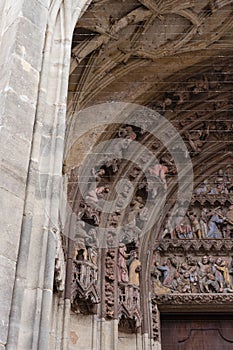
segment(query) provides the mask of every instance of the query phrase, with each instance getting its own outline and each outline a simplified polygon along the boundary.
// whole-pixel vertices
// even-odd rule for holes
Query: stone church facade
[[[233,119],[233,65],[232,54],[233,0],[162,0],[3,0],[1,4],[0,41],[1,156],[0,333],[0,350],[127,350],[206,349],[219,350],[232,349],[233,343]]]

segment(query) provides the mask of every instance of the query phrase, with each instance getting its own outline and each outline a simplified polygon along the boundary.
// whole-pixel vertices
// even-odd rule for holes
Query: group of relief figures
[[[181,259],[174,257],[169,257],[163,261],[155,262],[152,274],[153,288],[153,292],[157,294],[164,294],[173,293],[177,294],[190,293],[233,293],[232,274],[233,276],[232,259],[230,263],[227,258],[208,256],[206,255],[201,258],[197,258],[190,256]]]
[[[233,205],[231,205],[227,208],[223,208],[219,207],[213,209],[211,208],[203,208],[200,210],[195,210],[189,211],[184,216],[181,209],[176,218],[174,218],[173,223],[171,219],[167,222],[164,230],[162,238],[167,238],[172,239],[176,238],[181,239],[205,239],[212,238],[216,239],[221,238],[232,238],[233,230]]]
[[[196,196],[211,195],[227,195],[232,193],[233,191],[233,183],[232,172],[232,168],[230,167],[227,172],[226,170],[224,173],[223,169],[220,169],[217,174],[209,179],[205,179],[199,186],[196,190],[195,193]]]

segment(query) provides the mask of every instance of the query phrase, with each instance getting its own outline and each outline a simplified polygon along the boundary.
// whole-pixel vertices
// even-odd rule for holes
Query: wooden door
[[[233,350],[233,315],[215,314],[208,314],[210,315],[202,314],[188,314],[175,314],[167,314],[161,316],[161,328],[162,350]]]

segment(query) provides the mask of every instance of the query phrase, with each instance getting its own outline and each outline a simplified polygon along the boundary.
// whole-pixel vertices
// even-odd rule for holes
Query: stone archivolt
[[[81,200],[77,201],[79,194],[72,189],[76,182],[73,174],[70,190],[70,200],[80,204],[75,207],[77,215],[77,230],[76,257],[73,267],[72,308],[77,311],[87,313],[93,311],[93,305],[103,302],[103,315],[108,319],[119,318],[130,331],[139,329],[142,320],[140,283],[139,279],[140,263],[136,256],[138,270],[134,269],[134,279],[130,278],[130,270],[133,259],[134,252],[140,249],[140,233],[148,218],[148,214],[145,209],[145,201],[155,199],[158,191],[165,191],[172,185],[176,174],[174,166],[169,154],[162,151],[162,145],[157,140],[148,138],[148,134],[131,126],[123,127],[119,126],[111,135],[117,139],[113,153],[110,158],[101,159],[97,168],[93,168],[88,176],[92,187],[87,187],[85,194]],[[165,221],[159,240],[155,244],[156,260],[152,274],[152,290],[155,295],[174,294],[212,294],[225,293],[229,294],[233,292],[231,275],[232,233],[231,209],[232,203],[232,170],[230,164],[226,170],[221,169],[204,180],[196,187],[188,211],[177,225],[175,220],[171,223]],[[126,165],[122,159],[130,146],[132,140],[143,142],[144,138],[147,142],[152,156],[154,150],[161,149],[160,164],[153,164],[143,154],[138,157],[141,167],[133,165],[128,167],[126,173],[129,180],[136,184],[136,189],[129,205],[123,210],[130,187],[124,186],[118,194],[118,198],[116,202],[116,211],[106,217],[102,216],[103,200],[111,199],[113,189],[117,179],[121,174]],[[106,227],[106,243],[108,247],[105,252],[104,267],[105,274],[103,287],[104,291],[104,300],[99,297],[103,295],[96,285],[100,275],[99,269],[101,264],[98,260],[97,252],[99,237],[98,227],[104,219]],[[208,273],[202,277],[202,259],[206,254],[208,261]],[[90,251],[95,252],[96,263],[92,264]],[[151,186],[148,180],[152,177],[156,180],[156,186]],[[170,282],[166,281],[169,268],[172,272]],[[124,223],[120,236],[117,230],[120,223]],[[87,304],[88,308],[81,307],[83,302]],[[197,133],[202,136],[202,131]],[[182,205],[180,215],[182,215]]]
[[[163,85],[165,94],[160,93],[148,102],[148,106],[157,111],[169,119],[182,135],[193,161],[195,173],[199,174],[188,212],[184,215],[181,210],[182,221],[176,224],[176,217],[169,222],[163,217],[156,229],[151,243],[159,258],[153,272],[151,290],[157,295],[161,296],[161,305],[166,298],[178,298],[178,294],[191,296],[195,294],[206,298],[205,294],[212,295],[232,295],[231,261],[233,232],[232,217],[232,148],[230,144],[232,129],[230,116],[232,109],[231,95],[233,71],[227,60],[222,60],[222,67],[210,68],[215,71],[214,78],[211,69],[196,67],[197,72],[181,71],[182,84],[168,82],[173,86]],[[168,191],[169,203],[166,209],[167,217],[174,202],[176,169],[170,154],[164,148],[161,142],[150,135],[141,128],[135,128],[131,125],[108,128],[106,135],[117,140],[110,156],[100,160],[98,166],[87,175],[92,183],[94,178],[95,187],[87,188],[83,197],[76,193],[77,179],[75,175],[77,169],[73,169],[72,180],[69,184],[69,200],[78,203],[75,211],[87,236],[83,241],[86,249],[89,232],[89,224],[95,227],[98,239],[98,227],[104,223],[106,230],[106,241],[109,248],[104,251],[102,262],[98,261],[96,272],[96,282],[100,277],[100,269],[105,270],[105,275],[101,300],[102,316],[111,319],[118,317],[133,330],[141,324],[142,313],[140,300],[144,298],[141,286],[129,281],[130,256],[137,249],[142,261],[145,248],[140,236],[144,226],[148,219],[145,203],[156,198],[158,192]],[[134,47],[132,52],[120,45],[117,49],[119,61],[108,57],[115,57],[114,46],[119,43],[115,34],[121,31],[121,26],[127,25],[127,21],[142,20],[144,24],[135,35],[135,40],[153,24],[155,20],[160,21],[170,13],[174,13],[171,2],[161,3],[160,13],[154,13],[153,1],[146,1],[142,4],[148,8],[130,9],[128,14],[117,21],[112,17],[110,27],[115,29],[113,34],[108,28],[108,20],[104,31],[97,25],[95,15],[89,22],[85,29],[92,31],[89,38],[73,47],[72,69],[76,69],[76,63],[89,59],[90,52],[97,66],[88,72],[83,83],[83,97],[85,100],[85,88],[90,94],[91,88],[95,96],[95,76],[101,75],[102,89],[105,85],[105,77],[111,80],[111,72],[116,73],[119,64],[130,62],[130,56],[136,54],[141,62],[147,58],[147,49]],[[190,26],[190,37],[194,38],[197,32],[202,29],[202,24],[227,3],[212,3],[205,8],[202,19],[192,11],[193,5],[189,1],[186,8],[180,8],[176,15],[186,18],[185,25]],[[109,215],[102,215],[103,201],[112,199],[115,185],[122,174],[135,185],[133,199],[124,210],[125,203],[130,187],[125,186],[119,193],[115,211]],[[127,163],[121,159],[131,149],[130,145],[133,139],[145,145],[149,151],[148,155],[140,154],[137,159],[140,166]],[[177,267],[172,267],[175,277],[174,285],[179,282],[179,290],[164,283],[164,275],[162,267],[166,267],[167,261],[177,258]],[[182,52],[182,38],[175,38],[174,46],[169,44],[170,52],[165,52],[166,42],[157,50],[150,53],[154,58],[172,54],[177,51]],[[202,291],[201,278],[201,268],[202,258],[206,255],[212,262],[208,264],[209,271]],[[116,248],[119,243],[126,247],[121,276],[118,270],[120,248]],[[215,151],[224,154],[212,170],[208,164]],[[104,58],[101,51],[95,52],[101,47],[114,53]],[[149,161],[155,153],[159,161],[159,167]],[[194,265],[187,263],[186,258],[187,253],[195,261]],[[213,273],[214,267],[219,273],[221,284],[217,280]],[[231,25],[226,17],[222,33]],[[222,74],[225,65],[230,67],[227,75]],[[149,177],[155,179],[158,186],[153,186],[153,181],[148,181]],[[84,28],[84,23],[80,22],[77,31],[77,36],[80,28]],[[188,264],[186,273],[180,267]],[[224,96],[220,101],[216,98],[220,93]],[[226,280],[227,270],[230,276],[230,283]],[[123,224],[120,236],[117,228]],[[158,310],[156,315],[154,322],[158,323]],[[153,301],[155,310],[158,296]],[[216,268],[218,258],[223,260]],[[98,91],[101,84],[98,79]],[[201,163],[204,169],[199,171]]]

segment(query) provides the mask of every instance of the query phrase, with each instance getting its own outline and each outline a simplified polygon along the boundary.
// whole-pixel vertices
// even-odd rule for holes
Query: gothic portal
[[[233,105],[233,69],[232,52],[233,0],[205,0],[199,1],[171,0],[32,0],[2,1],[1,36],[1,119],[0,130],[2,138],[1,190],[0,301],[0,350],[168,350],[227,350],[233,347]]]

